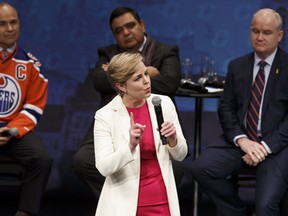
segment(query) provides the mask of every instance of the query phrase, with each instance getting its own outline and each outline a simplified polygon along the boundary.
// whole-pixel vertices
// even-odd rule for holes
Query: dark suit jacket
[[[273,153],[269,156],[273,157],[288,180],[288,95],[288,55],[284,52],[279,47],[273,62],[266,87],[262,109],[262,119],[261,126],[262,140],[269,146]],[[243,123],[244,119],[246,116],[253,79],[254,52],[231,61],[228,67],[228,72],[226,77],[224,93],[220,101],[220,105],[218,111],[220,122],[224,133],[222,137],[222,142],[217,142],[216,145],[225,146],[235,146],[233,142],[234,137],[241,134],[246,134],[246,129]]]
[[[151,79],[151,87],[152,93],[160,94],[169,96],[174,102],[174,96],[180,84],[181,78],[181,67],[179,57],[179,51],[178,47],[162,43],[156,41],[156,46],[152,55],[151,64],[145,66],[152,66],[156,68],[160,71],[160,75],[156,76]],[[94,87],[101,95],[103,100],[101,106],[105,105],[115,94],[115,90],[114,90],[109,82],[105,71],[100,66],[105,63],[109,63],[114,54],[113,52],[116,46],[118,50],[118,48],[116,44],[108,46],[99,48],[98,51],[98,61],[95,70],[91,70],[90,74],[92,78]],[[121,52],[119,49],[119,53]]]

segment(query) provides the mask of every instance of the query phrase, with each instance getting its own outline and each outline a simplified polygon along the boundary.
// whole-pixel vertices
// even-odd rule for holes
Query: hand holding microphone
[[[12,137],[16,137],[18,134],[18,129],[16,128],[2,128],[3,131],[0,132],[0,146],[3,145],[7,144],[10,140]]]
[[[15,128],[8,128],[0,132],[0,136],[5,137],[15,137],[17,136],[19,132],[18,133],[18,128],[14,127]]]
[[[166,136],[167,142],[171,148],[172,147],[173,147],[177,145],[177,138],[176,129],[173,123],[171,122],[165,122],[162,124],[161,133],[165,138]]]
[[[155,111],[157,120],[159,134],[163,145],[164,145],[168,144],[167,139],[169,140],[169,145],[172,147],[176,145],[177,144],[176,131],[174,124],[171,122],[164,122],[161,104],[161,98],[158,96],[154,96],[152,99],[152,103],[154,106]]]
[[[161,98],[158,96],[154,96],[152,99],[152,103],[154,106],[156,116],[157,120],[158,127],[160,138],[162,142],[163,145],[166,145],[167,144],[167,140],[166,137],[161,134],[162,125],[164,121],[162,111],[161,102]]]

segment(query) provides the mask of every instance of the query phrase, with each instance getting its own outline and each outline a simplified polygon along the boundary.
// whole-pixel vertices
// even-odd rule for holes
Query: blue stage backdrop
[[[97,48],[114,42],[109,26],[109,20],[110,12],[117,6],[128,6],[137,9],[146,25],[147,32],[158,40],[179,46],[181,61],[188,58],[192,61],[192,75],[199,75],[203,69],[204,60],[212,63],[214,72],[225,77],[227,64],[230,60],[247,52],[251,51],[249,35],[250,20],[253,12],[263,7],[268,7],[278,10],[282,15],[287,26],[287,15],[288,4],[286,0],[243,0],[239,1],[223,0],[212,1],[208,0],[118,0],[51,0],[47,1],[31,0],[7,0],[17,8],[20,13],[21,25],[21,33],[19,43],[26,50],[33,53],[42,63],[42,72],[49,80],[49,95],[47,107],[39,125],[37,131],[53,157],[54,161],[54,167],[48,184],[47,191],[71,186],[68,192],[72,192],[82,187],[80,182],[73,172],[71,166],[71,158],[77,150],[86,131],[93,118],[99,102],[99,95],[92,87],[91,82],[87,77],[89,69],[94,67],[97,60]],[[194,101],[181,98],[177,98],[177,104],[180,112],[192,112]],[[204,105],[205,111],[215,111],[217,104],[217,100],[207,100]],[[192,120],[183,126],[188,131],[192,130],[193,124]],[[282,43],[283,49],[287,48],[287,36]]]

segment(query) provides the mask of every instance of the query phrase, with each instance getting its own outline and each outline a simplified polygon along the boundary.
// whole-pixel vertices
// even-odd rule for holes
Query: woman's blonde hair
[[[128,79],[130,79],[133,74],[135,73],[143,59],[143,58],[140,53],[132,52],[124,52],[114,56],[111,60],[109,64],[107,72],[108,78],[111,84],[120,96],[123,96],[123,92],[122,92],[117,88],[115,84],[118,83],[122,85],[124,85]]]

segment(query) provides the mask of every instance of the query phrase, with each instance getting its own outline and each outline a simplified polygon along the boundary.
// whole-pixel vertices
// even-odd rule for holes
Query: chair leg
[[[281,202],[280,206],[281,214],[279,215],[283,216],[287,216],[288,214],[288,190],[286,190],[286,192]]]

